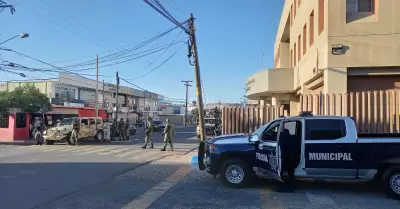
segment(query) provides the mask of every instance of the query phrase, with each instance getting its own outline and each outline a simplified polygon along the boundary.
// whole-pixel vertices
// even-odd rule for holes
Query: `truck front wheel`
[[[236,158],[234,159],[229,159],[225,161],[222,165],[220,172],[220,178],[222,182],[226,185],[230,187],[237,188],[242,188],[247,186],[251,178],[252,172],[242,159]]]
[[[387,195],[395,199],[396,199],[400,200],[400,165],[394,165],[396,166],[391,166],[387,168],[383,175],[383,183],[384,189]]]

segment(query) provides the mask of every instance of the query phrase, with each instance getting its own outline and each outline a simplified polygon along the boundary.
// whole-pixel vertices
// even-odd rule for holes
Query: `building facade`
[[[27,84],[31,84],[38,88],[43,93],[47,95],[51,100],[51,105],[74,107],[94,107],[96,103],[96,81],[79,76],[64,73],[60,73],[59,78],[46,80],[35,80],[13,81],[0,84],[0,91],[8,90],[11,91],[16,88]],[[127,111],[139,110],[144,111],[147,109],[157,109],[158,94],[152,93],[119,85],[119,95],[116,95],[116,84],[99,82],[98,87],[98,107],[105,108],[110,112],[115,111],[116,102],[118,98],[119,108],[125,107]]]
[[[400,88],[400,21],[400,14],[393,8],[400,8],[400,1],[396,0],[285,0],[274,47],[274,68],[263,70],[249,77],[246,84],[246,97],[253,100],[259,100],[261,105],[284,105],[285,110],[292,115],[298,114],[298,108],[299,96],[307,94],[346,93],[364,91],[386,90]]]

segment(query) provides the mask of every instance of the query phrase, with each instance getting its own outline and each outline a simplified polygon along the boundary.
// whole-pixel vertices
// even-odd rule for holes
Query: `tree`
[[[195,108],[191,110],[192,116],[193,114],[196,118],[197,120],[198,116],[198,108]]]
[[[50,110],[51,106],[49,99],[46,94],[41,93],[38,88],[37,88],[32,85],[26,84],[28,85],[18,87],[12,91],[6,91],[0,92],[0,112],[5,113],[11,108],[18,108],[25,112],[31,113],[36,112],[40,110],[46,111]]]
[[[192,102],[192,106],[196,106],[197,104],[197,103],[194,99]]]

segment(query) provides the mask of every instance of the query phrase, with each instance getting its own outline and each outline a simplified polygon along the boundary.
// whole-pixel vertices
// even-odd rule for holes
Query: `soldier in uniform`
[[[143,147],[141,148],[146,149],[148,143],[150,143],[150,148],[154,148],[152,139],[151,136],[152,138],[153,128],[153,122],[151,117],[149,115],[148,119],[146,133],[145,143]]]
[[[108,120],[104,120],[103,125],[103,134],[104,132],[103,142],[109,141],[110,139],[110,127],[108,123],[107,124]]]
[[[110,130],[110,137],[111,141],[115,141],[115,137],[117,128],[117,123],[116,119],[114,119],[111,125]]]
[[[119,133],[119,140],[121,141],[125,140],[125,123],[123,118],[121,118],[119,124],[118,123]]]
[[[125,128],[125,139],[128,140],[130,139],[129,129],[130,125],[130,122],[128,118],[126,119]]]
[[[167,142],[168,144],[169,142],[171,149],[172,152],[173,150],[172,138],[174,131],[173,129],[174,129],[172,124],[171,124],[169,119],[167,117],[166,122],[167,123],[164,130],[164,131],[162,135],[164,136],[164,145],[163,149],[160,150],[162,151],[166,151]]]
[[[78,144],[78,134],[80,129],[79,118],[75,118],[73,124],[73,128],[70,139],[71,144],[75,144],[76,147]]]

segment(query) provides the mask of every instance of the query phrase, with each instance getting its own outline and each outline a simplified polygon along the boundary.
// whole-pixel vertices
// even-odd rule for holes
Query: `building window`
[[[361,12],[373,12],[374,10],[374,0],[346,0],[347,6],[347,11],[348,13]]]
[[[309,31],[310,35],[309,34],[310,38],[310,48],[313,45],[314,41],[314,10],[313,10],[310,15],[310,27]]]
[[[296,17],[296,7],[297,9],[296,4],[297,6],[296,0],[294,0],[294,17]]]
[[[301,59],[301,35],[299,35],[298,38],[298,61],[302,60]]]
[[[294,65],[293,65],[295,68],[296,64],[296,48],[297,50],[296,46],[296,42],[294,45],[294,51],[293,49],[294,53],[293,60]]]
[[[306,36],[307,32],[307,25],[305,24],[303,28],[303,55],[306,53],[307,49],[307,45],[306,41],[307,43],[306,39],[307,35]]]
[[[320,35],[324,29],[324,0],[319,0],[318,3],[318,26],[319,30],[318,31]]]

